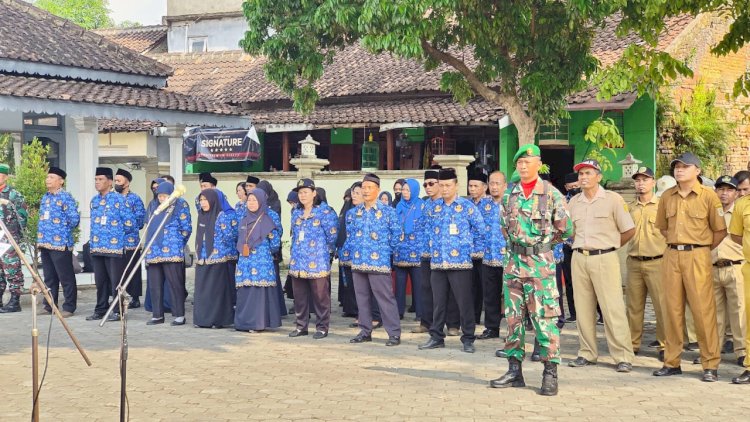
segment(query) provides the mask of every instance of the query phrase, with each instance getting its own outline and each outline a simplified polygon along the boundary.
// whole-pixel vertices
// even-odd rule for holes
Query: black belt
[[[690,251],[697,248],[708,247],[708,245],[686,244],[669,244],[668,246],[672,249],[680,251]]]
[[[717,262],[712,265],[715,267],[721,268],[728,267],[735,265],[739,265],[743,263],[743,261],[741,260],[718,260]]]
[[[613,248],[605,249],[599,249],[589,250],[581,248],[575,248],[574,251],[578,252],[586,256],[591,256],[600,255],[615,251],[616,248],[612,247]]]
[[[628,257],[637,261],[641,261],[642,262],[655,260],[663,258],[663,255],[660,255],[656,256],[649,257],[645,256],[630,256]]]
[[[512,253],[528,256],[536,255],[548,252],[552,250],[552,245],[548,243],[546,244],[539,244],[531,246],[525,246],[515,243],[510,243],[510,249]]]

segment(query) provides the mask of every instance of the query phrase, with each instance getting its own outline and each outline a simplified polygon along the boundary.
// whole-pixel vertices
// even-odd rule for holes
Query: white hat
[[[666,175],[659,178],[656,182],[656,188],[657,186],[656,196],[659,197],[668,189],[677,185],[675,178],[671,176]]]

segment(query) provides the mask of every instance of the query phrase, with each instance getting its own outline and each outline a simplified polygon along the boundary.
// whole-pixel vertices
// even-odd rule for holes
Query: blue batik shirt
[[[507,247],[506,240],[503,234],[501,226],[501,221],[502,203],[496,203],[491,197],[483,199],[478,207],[481,213],[486,226],[485,235],[486,242],[483,260],[483,264],[492,267],[502,267],[507,252],[506,247]]]
[[[71,194],[61,189],[55,193],[45,193],[41,200],[39,212],[39,218],[37,238],[37,247],[43,249],[61,251],[72,250],[74,243],[73,230],[79,225],[80,217],[77,204]]]
[[[369,273],[391,274],[391,261],[393,253],[397,246],[401,231],[401,226],[394,208],[384,205],[377,201],[370,209],[366,209],[365,205],[361,204],[348,211],[346,216],[347,232],[350,240],[351,266],[353,271]]]
[[[434,200],[430,198],[423,199],[422,210],[422,214],[419,220],[418,225],[419,238],[421,239],[420,245],[421,253],[421,259],[425,259],[429,260],[431,256],[430,234],[432,233],[435,216],[433,212],[437,200]]]
[[[108,256],[121,256],[124,254],[126,233],[125,222],[133,218],[126,204],[125,197],[118,193],[111,191],[104,195],[98,194],[93,197],[90,204],[91,210],[90,251],[91,255]]]
[[[473,269],[471,254],[477,249],[484,249],[485,241],[483,232],[486,228],[481,214],[470,200],[458,196],[450,205],[446,205],[443,199],[438,199],[432,211],[434,220],[430,237],[431,247],[431,270],[452,270]]]
[[[295,208],[292,213],[291,244],[289,274],[297,278],[313,279],[326,277],[330,274],[331,264],[331,259],[338,233],[338,218],[336,214],[330,207],[314,206],[308,218],[303,218],[304,208]]]
[[[398,267],[415,267],[420,266],[422,253],[424,246],[424,242],[419,230],[419,221],[416,222],[414,231],[411,233],[405,233],[403,219],[399,218],[400,227],[401,231],[399,237],[397,245],[394,252],[394,265]],[[413,204],[412,207],[422,207],[421,203],[417,204]]]
[[[135,250],[140,241],[140,230],[144,227],[146,215],[146,210],[143,202],[139,196],[129,191],[129,193],[125,195],[125,203],[130,213],[130,218],[125,220],[125,229],[126,233],[125,240],[125,249],[129,251]]]
[[[475,242],[475,246],[471,254],[472,260],[483,260],[485,252],[486,246],[486,237],[488,234],[483,228],[482,233],[485,238],[485,244],[482,246]],[[486,200],[491,200],[491,196],[485,195],[475,202],[472,198],[467,198],[475,207],[481,214],[481,208]]]
[[[198,265],[209,265],[231,261],[236,261],[238,258],[238,252],[236,248],[239,222],[234,210],[227,210],[219,213],[214,224],[214,230],[213,249],[208,257],[206,255],[206,246],[204,241],[200,252],[197,251]]]
[[[190,208],[187,202],[183,198],[178,198],[173,206],[175,209],[163,227],[161,239],[154,242],[150,248],[146,251],[146,262],[149,264],[155,264],[169,262],[184,262],[185,250],[185,246],[192,232],[192,226]],[[164,213],[168,213],[167,209]]]
[[[276,286],[276,271],[272,255],[280,250],[282,234],[280,220],[278,224],[273,215],[279,216],[274,211],[267,208],[267,214],[277,223],[275,228],[268,234],[266,238],[251,250],[248,256],[240,256],[237,265],[235,273],[235,284],[237,288],[246,287],[272,287]],[[244,232],[251,230],[251,227],[245,227]]]

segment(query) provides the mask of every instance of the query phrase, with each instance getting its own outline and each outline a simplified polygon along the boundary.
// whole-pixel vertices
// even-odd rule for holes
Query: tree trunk
[[[535,138],[536,124],[533,118],[530,117],[517,97],[503,96],[499,96],[504,100],[499,102],[497,98],[484,98],[504,107],[511,119],[517,130],[519,146],[535,143]]]

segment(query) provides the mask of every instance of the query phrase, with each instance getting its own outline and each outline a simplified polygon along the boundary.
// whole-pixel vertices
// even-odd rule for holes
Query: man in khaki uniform
[[[610,354],[617,364],[616,371],[630,373],[634,356],[622,292],[619,258],[614,251],[632,238],[635,232],[634,223],[621,196],[600,186],[602,177],[600,165],[596,160],[586,160],[573,167],[578,174],[582,192],[570,199],[569,208],[575,231],[574,235],[572,268],[574,297],[577,313],[577,325],[580,345],[577,359],[568,363],[572,368],[595,364],[598,358],[596,338],[596,307],[598,301],[604,318],[605,333]]]
[[[746,195],[736,201],[734,207],[732,216],[729,227],[729,232],[733,241],[742,245],[745,262],[742,267],[745,311],[745,320],[746,328],[750,326],[750,219],[750,195]],[[739,384],[750,384],[750,355],[746,355],[743,365],[746,369],[742,374],[732,379],[732,383]],[[745,346],[746,350],[750,349],[750,330],[746,330],[745,337]]]
[[[717,328],[721,345],[723,342],[727,321],[731,330],[731,343],[737,358],[737,362],[741,367],[746,355],[744,341],[746,332],[743,281],[741,266],[744,261],[742,247],[727,236],[712,253],[714,292],[717,310]],[[718,178],[715,184],[715,190],[722,205],[721,213],[728,226],[732,217],[735,201],[738,197],[737,180],[729,175]],[[699,363],[698,358],[695,363]]]
[[[656,216],[658,205],[658,199],[654,193],[655,181],[653,171],[647,167],[640,167],[632,177],[635,182],[636,200],[629,204],[630,214],[635,224],[635,233],[628,252],[627,267],[628,272],[625,292],[628,318],[633,350],[637,354],[641,346],[647,293],[651,298],[656,317],[656,336],[660,360],[663,360],[664,334],[664,324],[662,300],[661,268],[663,255],[666,248],[666,241],[655,225]]]
[[[669,189],[661,196],[657,213],[656,226],[666,238],[668,246],[665,252],[663,267],[663,298],[665,322],[665,346],[664,367],[653,372],[653,376],[681,375],[680,359],[683,343],[685,305],[686,299],[693,313],[704,373],[702,379],[705,383],[718,381],[717,371],[720,359],[719,343],[716,322],[716,309],[711,271],[711,250],[717,247],[726,236],[726,222],[720,214],[721,204],[718,197],[714,191],[702,185],[698,179],[701,169],[700,159],[690,153],[684,153],[671,162],[672,171],[678,185]]]

